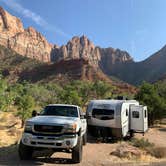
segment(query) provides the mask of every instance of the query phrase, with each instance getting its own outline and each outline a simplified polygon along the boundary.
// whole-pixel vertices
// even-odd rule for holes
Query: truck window
[[[92,113],[92,117],[102,120],[107,120],[114,119],[114,110],[102,109],[95,109],[97,108],[93,109]]]
[[[80,108],[78,108],[80,116],[85,114],[83,112]]]
[[[139,118],[139,112],[137,111],[133,111],[132,113],[132,117],[135,118]]]
[[[41,114],[41,115],[52,116],[59,116],[74,117],[78,117],[78,114],[77,107],[67,106],[46,106],[42,113]]]

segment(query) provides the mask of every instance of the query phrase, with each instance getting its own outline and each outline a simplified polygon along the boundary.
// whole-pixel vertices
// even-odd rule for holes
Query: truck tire
[[[75,163],[80,163],[82,159],[82,154],[83,148],[82,141],[82,137],[80,136],[79,135],[77,144],[72,150],[72,161]]]
[[[19,156],[21,160],[28,160],[32,158],[33,148],[29,146],[24,145],[21,140],[18,148],[18,150]]]
[[[85,132],[85,134],[83,136],[83,145],[86,145],[87,141],[87,132]]]

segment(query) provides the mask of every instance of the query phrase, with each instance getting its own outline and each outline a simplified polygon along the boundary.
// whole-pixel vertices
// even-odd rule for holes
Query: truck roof
[[[76,105],[66,104],[50,104],[46,106],[65,106],[76,107],[80,107]]]

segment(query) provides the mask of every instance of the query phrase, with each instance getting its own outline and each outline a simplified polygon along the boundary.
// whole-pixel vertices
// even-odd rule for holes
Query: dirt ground
[[[89,137],[87,145],[83,149],[83,161],[79,164],[72,164],[71,158],[71,154],[61,153],[54,153],[51,158],[45,157],[40,157],[30,161],[20,161],[18,155],[17,150],[17,146],[16,142],[20,136],[21,131],[19,121],[14,118],[12,114],[6,115],[0,115],[0,165],[9,165],[9,166],[13,165],[26,166],[41,165],[45,166],[60,165],[69,165],[92,166],[126,166],[134,166],[138,165],[145,166],[149,165],[154,166],[166,166],[166,159],[157,159],[150,156],[145,156],[140,159],[142,160],[134,160],[122,159],[118,157],[109,154],[115,149],[115,148],[121,144],[129,144],[125,141],[120,141],[115,143],[111,142],[107,143],[98,143],[93,137]],[[146,138],[157,146],[166,148],[166,125],[158,127],[150,128],[148,132],[143,136],[139,134],[136,134],[136,138],[142,138],[142,137]],[[13,124],[15,125],[13,130]],[[17,131],[16,133],[15,135],[15,131]]]
[[[155,144],[156,146],[161,147],[166,147],[166,125],[159,125],[152,128],[149,128],[148,132],[143,136],[142,134],[136,134],[136,138],[144,138],[149,140],[150,142]]]
[[[133,160],[121,159],[112,155],[110,155],[110,152],[120,143],[113,143],[115,144],[107,143],[88,143],[83,149],[83,159],[81,163],[79,164],[73,164],[71,160],[71,154],[61,153],[54,153],[54,155],[49,158],[41,157],[43,158],[37,158],[33,160],[29,161],[20,161],[18,156],[17,151],[15,146],[11,146],[0,148],[0,165],[9,165],[7,166],[13,165],[26,166],[41,165],[45,166],[60,165],[69,165],[90,166],[134,166],[138,165],[145,166],[149,165],[152,166],[165,166],[166,164],[166,160],[159,160],[146,157],[142,161],[138,160]]]

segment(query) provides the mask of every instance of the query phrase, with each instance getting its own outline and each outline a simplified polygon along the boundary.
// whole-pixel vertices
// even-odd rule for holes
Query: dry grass
[[[132,145],[136,147],[140,148],[144,150],[149,147],[154,147],[154,144],[149,142],[149,140],[148,139],[140,138],[142,139],[133,138],[130,143]]]
[[[159,158],[166,158],[166,147],[156,147],[154,143],[150,143],[148,139],[142,139],[144,138],[138,139],[134,138],[130,143],[130,144],[143,150],[148,154],[154,157]]]
[[[110,153],[112,155],[116,156],[120,158],[124,158],[132,160],[131,159],[137,160],[140,159],[141,155],[142,155],[142,151],[140,149],[130,145],[126,144],[120,144],[115,150]]]
[[[164,147],[154,147],[152,148],[148,148],[146,149],[147,153],[148,153],[152,156],[156,157],[157,158],[166,158],[166,148]]]

